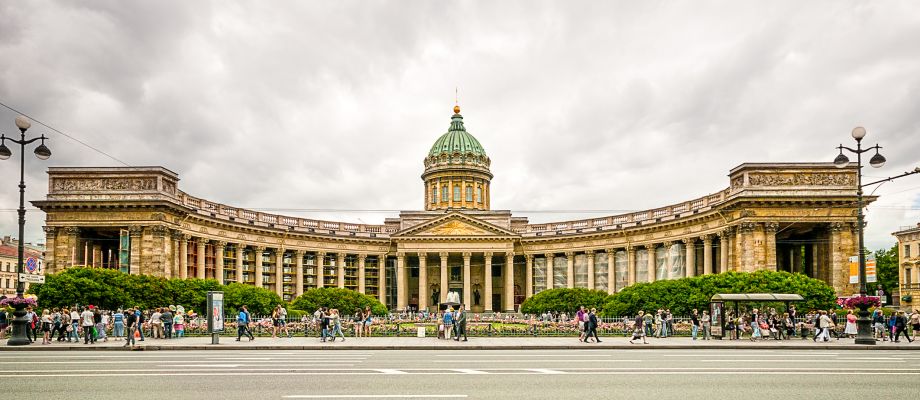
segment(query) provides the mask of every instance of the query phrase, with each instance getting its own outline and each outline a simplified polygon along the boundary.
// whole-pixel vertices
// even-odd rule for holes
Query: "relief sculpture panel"
[[[753,173],[749,174],[749,183],[754,186],[854,186],[856,183],[854,174],[847,172],[841,173]]]
[[[100,179],[92,178],[53,178],[51,187],[52,193],[59,192],[88,192],[111,191],[157,191],[156,178],[151,177],[149,178],[104,178]]]

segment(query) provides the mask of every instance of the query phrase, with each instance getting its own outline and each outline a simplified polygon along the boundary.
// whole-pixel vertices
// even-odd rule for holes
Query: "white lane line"
[[[812,364],[821,363],[854,363],[858,362],[871,363],[875,363],[892,362],[903,363],[903,360],[877,360],[869,359],[865,360],[861,359],[852,359],[848,360],[844,359],[832,359],[810,360],[803,360],[799,359],[795,360],[777,360],[773,359],[769,360],[757,359],[706,359],[697,361],[702,362],[723,362],[727,363],[750,362],[762,362],[767,361],[773,363],[814,363]]]
[[[347,356],[343,357],[338,357],[330,356],[328,357],[293,358],[258,357],[220,357],[206,358],[209,360],[228,360],[251,361],[267,361],[271,360],[284,361],[295,361],[304,360],[308,361],[341,360],[366,360],[368,357],[351,357]]]
[[[596,362],[640,362],[643,360],[633,359],[594,359],[590,360],[580,359],[546,359],[542,360],[526,359],[517,359],[519,360],[511,359],[492,360],[476,359],[458,359],[456,360],[432,360],[433,363],[514,363],[524,363],[547,362],[551,363],[560,362],[583,362],[587,361]]]
[[[465,395],[455,394],[454,395],[432,394],[414,394],[392,395],[382,395],[378,394],[370,395],[363,395],[355,394],[353,395],[343,394],[341,395],[291,395],[281,396],[284,398],[300,398],[313,399],[336,398],[465,398],[469,396]]]
[[[881,376],[900,375],[920,376],[920,371],[914,372],[880,372],[858,371],[728,371],[584,371],[577,374],[582,375],[650,375],[654,376],[667,375],[750,375],[754,376],[773,375],[816,375],[820,376],[837,375],[877,375]],[[29,374],[34,377],[112,377],[157,376],[331,376],[354,375],[380,375],[380,372],[350,372],[346,373],[336,372],[309,373],[303,372],[277,372],[265,373],[243,372],[239,373],[233,372],[197,373],[160,373],[154,374],[141,372],[141,373],[120,374],[116,373],[104,374],[69,373],[65,374]],[[406,375],[462,375],[457,372],[441,371],[443,372],[419,372]],[[498,372],[491,375],[533,375],[535,371],[531,370],[526,372]],[[19,375],[0,376],[0,382],[4,379],[20,379]]]
[[[527,369],[527,371],[530,371],[543,374],[566,374],[566,372],[560,370],[546,369]]]
[[[374,370],[384,374],[408,374],[408,372],[397,369],[378,369]]]
[[[838,355],[838,353],[807,354],[767,354],[745,353],[736,353],[732,354],[728,353],[720,354],[705,353],[706,356],[716,356],[720,357],[727,356],[750,357],[752,356],[763,357],[814,357],[818,356],[825,357],[829,357]],[[701,354],[664,354],[663,357],[699,357]]]
[[[488,374],[490,373],[482,370],[468,369],[453,369],[453,371],[459,372],[467,374]]]
[[[137,360],[133,361],[19,361],[1,362],[4,364],[27,364],[31,365],[62,364],[150,364],[157,363],[162,364],[171,362],[166,360]],[[246,363],[251,365],[266,364],[274,365],[281,364],[287,365],[308,364],[313,364],[320,360],[325,364],[358,363],[362,363],[365,359],[357,359],[341,358],[336,360],[320,359],[310,359],[284,360],[284,362],[270,361],[261,361]],[[196,360],[175,360],[174,362],[187,362]]]

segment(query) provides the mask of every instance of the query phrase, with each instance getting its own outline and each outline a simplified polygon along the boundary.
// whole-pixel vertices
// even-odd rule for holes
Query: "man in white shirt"
[[[151,315],[149,320],[151,325],[152,334],[152,338],[156,339],[160,339],[164,337],[162,326],[161,315],[160,308],[156,308]]]
[[[93,334],[94,318],[93,312],[87,307],[80,315],[81,319],[81,325],[83,330],[84,336],[84,344],[95,343],[96,340]]]

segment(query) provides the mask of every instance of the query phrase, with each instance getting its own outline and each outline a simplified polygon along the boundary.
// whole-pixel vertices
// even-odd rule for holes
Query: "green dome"
[[[465,130],[463,123],[463,118],[458,112],[452,116],[449,131],[436,140],[429,153],[429,156],[438,156],[442,154],[452,154],[456,153],[467,154],[471,153],[475,155],[486,156],[485,152],[478,140]]]

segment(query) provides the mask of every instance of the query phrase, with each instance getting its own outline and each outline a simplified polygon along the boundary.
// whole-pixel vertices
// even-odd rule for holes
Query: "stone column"
[[[406,309],[408,303],[408,299],[406,282],[405,253],[397,253],[397,277],[396,281],[397,291],[397,311],[403,311]]]
[[[775,222],[770,222],[765,224],[765,269],[772,271],[778,271],[777,261],[776,234],[780,225]]]
[[[492,259],[493,253],[487,251],[484,255],[483,285],[484,287],[484,312],[493,312],[493,304],[492,300],[493,290],[492,286],[493,282],[492,277]]]
[[[227,243],[228,242],[222,241],[217,241],[214,243],[215,255],[215,277],[220,284],[224,285],[224,253]]]
[[[627,284],[631,285],[636,283],[637,268],[636,261],[636,251],[635,247],[631,246],[627,250],[627,260],[628,276],[628,280]]]
[[[141,265],[141,237],[143,229],[141,226],[134,225],[129,228],[130,242],[130,275],[139,274]]]
[[[449,253],[445,252],[439,252],[440,262],[440,300],[442,303],[446,301],[449,289],[449,278],[448,263]]]
[[[245,247],[243,243],[238,243],[235,245],[236,255],[236,280],[239,284],[244,282],[243,274],[244,276],[244,265],[243,261],[244,255],[244,247]]]
[[[263,257],[262,255],[266,248],[263,246],[254,246],[253,249],[255,253],[255,278],[254,287],[263,287]]]
[[[657,279],[656,274],[656,256],[655,252],[656,246],[654,243],[645,245],[648,255],[647,265],[648,271],[648,282],[653,282]]]
[[[693,277],[696,275],[695,254],[695,238],[684,238],[682,240],[685,245],[685,255],[686,277]]]
[[[502,296],[503,302],[503,306],[502,308],[504,312],[514,312],[514,300],[515,296],[514,289],[514,252],[506,252],[505,269],[503,276],[504,282],[504,292]]]
[[[295,250],[293,255],[295,259],[295,298],[301,296],[303,293],[304,279],[303,266],[304,250],[299,249]],[[363,257],[362,260],[362,272],[363,270]]]
[[[324,265],[326,252],[316,252],[317,279],[317,288],[324,288]]]
[[[448,208],[453,208],[453,201],[454,183],[452,180],[448,180]]]
[[[167,261],[167,255],[169,252],[169,243],[167,239],[169,231],[167,227],[160,225],[155,225],[150,227],[151,236],[150,263],[148,272],[156,276],[170,278],[171,274],[169,264]],[[100,249],[100,263],[102,259],[102,254]]]
[[[712,235],[708,234],[699,237],[703,242],[703,274],[706,275],[712,274]]]
[[[180,241],[179,257],[180,259],[180,269],[179,274],[181,279],[188,279],[188,248],[190,236],[182,234]]]
[[[615,259],[616,249],[607,249],[607,274],[608,272],[607,288],[608,294],[612,294],[616,292],[615,263]]]
[[[427,253],[423,252],[418,252],[419,262],[419,278],[418,287],[419,291],[418,310],[425,310],[428,308],[427,271]]]
[[[359,293],[366,294],[366,267],[365,263],[366,259],[366,254],[358,254],[358,289]]]
[[[345,288],[345,255],[343,252],[339,252],[336,257],[337,285],[338,288]]]
[[[471,271],[470,264],[472,253],[468,252],[462,253],[463,259],[463,301],[465,310],[470,310],[471,294]]]
[[[378,256],[378,299],[382,304],[386,305],[386,268],[387,254],[383,253]]]
[[[283,269],[283,259],[285,250],[283,248],[279,248],[275,250],[275,288],[276,294],[283,299],[283,280],[284,276]]]
[[[746,222],[741,224],[739,232],[740,232],[740,260],[741,271],[746,272],[752,272],[755,266],[754,245],[753,238],[757,223]]]
[[[670,253],[670,249],[674,242],[672,241],[663,242],[663,246],[665,251],[665,266],[666,270],[665,272],[666,280],[671,280],[677,277],[673,276],[672,269]]]
[[[574,281],[574,252],[567,252],[565,253],[567,260],[567,288],[575,288]]]
[[[588,276],[587,283],[588,287],[591,291],[596,289],[595,283],[595,268],[594,251],[592,250],[585,251],[587,262]]]
[[[525,280],[526,278],[525,287],[525,299],[533,296],[533,254],[525,254],[525,259],[526,263],[525,268]]]
[[[554,287],[554,253],[545,253],[546,263],[546,290],[553,289]]]
[[[726,230],[724,230],[718,233],[720,239],[720,273],[728,271],[729,259],[729,241],[730,233]]]
[[[43,230],[46,236],[46,242],[45,240],[46,250],[44,260],[46,273],[55,273],[59,271],[58,267],[55,261],[55,239],[57,231],[57,227],[44,226]]]
[[[171,273],[169,278],[173,277],[178,278],[180,277],[180,261],[179,257],[180,247],[180,241],[184,235],[180,231],[176,230],[171,230],[171,237],[170,266]]]
[[[208,239],[199,238],[197,242],[197,251],[196,271],[196,275],[198,279],[205,279],[205,251],[207,243],[209,242]]]

